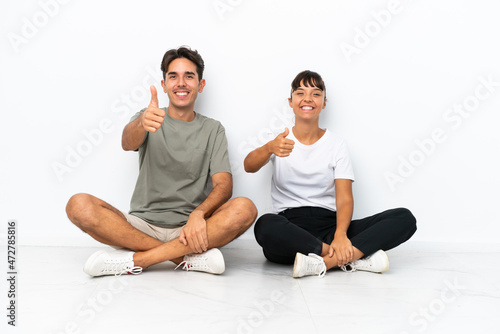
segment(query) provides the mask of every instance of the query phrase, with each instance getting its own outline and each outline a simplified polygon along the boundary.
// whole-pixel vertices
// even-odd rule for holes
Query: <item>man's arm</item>
[[[337,225],[334,239],[331,244],[329,254],[331,257],[335,251],[338,261],[338,266],[344,265],[351,261],[354,254],[354,249],[350,241],[347,236],[347,231],[352,219],[354,200],[353,202],[352,187],[352,180],[346,179],[336,179],[335,181],[336,204],[337,210]]]
[[[142,144],[146,136],[146,129],[145,131],[141,120],[142,116],[142,113],[140,116],[126,125],[123,131],[122,136],[122,146],[123,150],[128,151],[134,151],[138,149]]]
[[[122,147],[125,151],[136,150],[142,145],[146,136],[146,132],[156,132],[161,126],[164,120],[166,114],[165,111],[159,108],[157,93],[155,86],[150,86],[151,94],[151,100],[147,109],[137,118],[126,125],[123,131],[122,138]]]
[[[206,251],[208,248],[208,240],[206,226],[206,219],[212,215],[212,213],[225,203],[231,198],[233,185],[232,180],[232,174],[225,172],[217,173],[212,176],[213,189],[208,196],[190,215],[186,224],[181,231],[179,239],[184,245],[189,245],[194,252],[199,253]]]

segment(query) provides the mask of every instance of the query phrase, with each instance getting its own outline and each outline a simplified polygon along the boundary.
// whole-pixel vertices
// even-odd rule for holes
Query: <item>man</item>
[[[232,195],[232,179],[227,150],[227,142],[224,129],[220,123],[193,111],[197,95],[202,92],[206,83],[203,77],[204,63],[198,52],[184,47],[167,51],[163,58],[161,66],[163,77],[161,85],[169,100],[168,108],[159,108],[156,88],[151,85],[151,101],[148,107],[138,112],[124,128],[122,139],[122,148],[127,151],[139,151],[140,170],[129,213],[124,213],[90,194],[76,194],[69,201],[66,209],[69,219],[77,226],[98,241],[119,249],[97,251],[85,262],[84,271],[91,276],[111,275],[125,273],[137,273],[154,264],[169,260],[179,265],[184,264],[183,269],[202,271],[217,274],[224,272],[225,266],[222,254],[217,248],[229,243],[247,230],[256,218],[257,211],[253,203],[247,198],[236,198],[229,200]]]

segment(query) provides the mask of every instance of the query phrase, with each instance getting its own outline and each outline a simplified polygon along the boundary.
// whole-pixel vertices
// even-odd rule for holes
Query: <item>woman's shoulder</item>
[[[340,135],[330,130],[326,129],[325,130],[325,135],[324,133],[325,141],[326,142],[331,145],[337,145],[341,146],[342,145],[346,145],[346,141],[343,136]]]

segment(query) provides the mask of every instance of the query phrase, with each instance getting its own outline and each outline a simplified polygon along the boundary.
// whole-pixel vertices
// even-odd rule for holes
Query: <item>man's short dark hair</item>
[[[291,94],[300,87],[301,83],[307,87],[316,87],[325,92],[326,97],[326,88],[323,80],[321,76],[317,73],[309,70],[306,70],[299,73],[292,82],[291,87]]]
[[[200,81],[202,80],[203,76],[204,66],[204,62],[200,54],[196,50],[192,50],[188,47],[182,46],[177,49],[172,49],[166,52],[162,60],[161,65],[161,70],[163,73],[163,79],[165,80],[169,64],[174,60],[180,58],[185,58],[193,62],[196,66],[196,70]]]

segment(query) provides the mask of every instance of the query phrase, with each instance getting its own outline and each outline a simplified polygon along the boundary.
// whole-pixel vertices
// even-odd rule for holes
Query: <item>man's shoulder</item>
[[[221,122],[215,119],[199,113],[197,111],[196,113],[196,117],[199,122],[203,123],[204,127],[208,125],[216,128],[221,127],[223,128],[223,126]]]

